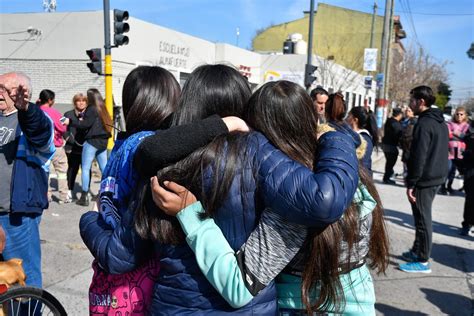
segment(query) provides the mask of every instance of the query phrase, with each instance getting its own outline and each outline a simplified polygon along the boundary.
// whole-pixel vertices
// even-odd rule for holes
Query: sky
[[[172,29],[214,42],[223,42],[250,49],[252,40],[257,30],[275,24],[283,23],[303,17],[303,11],[309,11],[310,0],[142,0],[110,0],[111,8],[128,10],[131,16]],[[474,39],[474,0],[395,0],[395,14],[400,15],[402,24],[408,36],[402,42],[407,47],[418,41],[439,63],[448,61],[449,83],[453,91],[452,102],[457,103],[474,96],[474,60],[468,58],[466,53]],[[0,13],[33,12],[43,12],[43,0],[0,0]],[[57,0],[57,12],[73,11],[101,10],[103,1],[97,0]],[[315,9],[320,2],[365,12],[372,13],[374,0],[331,0],[319,1],[315,0]],[[385,0],[377,0],[379,16],[384,14]],[[235,35],[238,27],[240,36]]]

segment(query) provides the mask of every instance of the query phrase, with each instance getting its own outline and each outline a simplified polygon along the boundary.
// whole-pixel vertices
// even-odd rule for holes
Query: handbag
[[[151,304],[154,284],[158,277],[159,271],[159,259],[153,258],[135,270],[124,274],[110,274],[99,266],[98,262],[94,259],[92,266],[94,272],[89,290],[89,314],[93,316],[116,315],[128,315],[132,316],[147,315]]]

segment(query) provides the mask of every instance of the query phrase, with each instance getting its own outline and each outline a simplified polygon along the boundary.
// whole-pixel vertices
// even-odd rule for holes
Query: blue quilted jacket
[[[11,183],[11,202],[10,211],[19,213],[42,214],[43,210],[49,207],[47,195],[49,168],[52,158],[55,152],[53,122],[36,104],[30,103],[27,111],[18,111],[18,119],[21,132],[19,139],[16,156],[13,168]]]
[[[248,237],[257,224],[261,211],[266,207],[270,207],[289,221],[310,226],[323,227],[338,220],[351,201],[358,184],[358,163],[355,151],[355,142],[353,138],[341,132],[329,132],[320,137],[318,162],[314,172],[287,157],[277,149],[261,133],[253,132],[247,136],[247,154],[250,158],[242,168],[243,172],[234,179],[228,196],[214,218],[234,250],[238,250]],[[209,283],[199,269],[194,254],[187,244],[175,246],[155,243],[155,249],[160,257],[160,274],[154,290],[152,311],[153,315],[220,315],[228,313],[247,315],[273,315],[277,314],[276,291],[273,282],[247,305],[238,310],[232,309]],[[133,269],[138,259],[137,253],[143,251],[143,243],[137,236],[133,229],[133,216],[129,210],[124,216],[120,225],[113,230],[107,230],[96,213],[90,212],[81,217],[81,232],[83,240],[102,265],[112,273],[123,273]],[[241,176],[245,179],[245,192],[241,191]],[[246,202],[244,209],[241,199],[241,193]]]

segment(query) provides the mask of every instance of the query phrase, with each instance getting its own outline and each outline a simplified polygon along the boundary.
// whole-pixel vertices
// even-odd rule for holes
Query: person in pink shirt
[[[52,160],[52,164],[57,175],[57,179],[59,195],[59,204],[67,203],[71,203],[71,198],[68,193],[67,178],[67,172],[68,166],[67,157],[64,148],[64,143],[63,134],[67,131],[67,126],[63,123],[62,114],[57,110],[53,108],[55,101],[55,94],[53,91],[45,89],[40,92],[39,100],[42,110],[52,119],[54,126],[54,143],[56,150]],[[52,197],[51,183],[49,186],[48,195],[49,200],[51,201]]]
[[[447,182],[447,187],[441,191],[446,191],[451,194],[453,192],[452,185],[455,177],[456,171],[460,163],[463,158],[463,154],[465,150],[466,145],[463,139],[469,127],[469,122],[466,109],[463,107],[458,107],[454,113],[452,121],[448,123],[449,137],[449,142],[448,146],[449,154],[449,170]]]

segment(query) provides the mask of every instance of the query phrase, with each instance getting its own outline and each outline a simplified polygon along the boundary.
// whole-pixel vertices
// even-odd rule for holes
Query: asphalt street
[[[433,207],[433,229],[432,274],[408,274],[395,269],[401,261],[400,254],[411,246],[414,238],[414,229],[411,209],[405,195],[405,189],[401,178],[397,178],[397,185],[386,185],[381,182],[384,163],[383,154],[374,154],[374,178],[385,208],[385,215],[390,237],[390,265],[385,276],[374,276],[377,300],[376,309],[378,315],[474,315],[474,237],[464,237],[457,234],[462,220],[464,197],[462,193],[451,196],[436,195]],[[53,202],[43,215],[41,225],[41,233],[43,257],[42,259],[44,287],[60,300],[70,315],[88,315],[88,289],[92,274],[91,263],[92,257],[80,238],[78,226],[79,218],[86,209],[74,204],[60,205]],[[398,161],[395,172],[401,173],[402,167]],[[97,178],[92,187],[98,188]],[[458,179],[454,188],[461,186]]]

